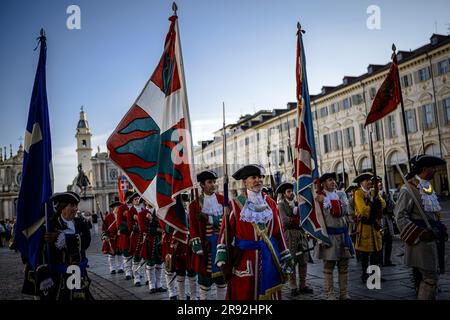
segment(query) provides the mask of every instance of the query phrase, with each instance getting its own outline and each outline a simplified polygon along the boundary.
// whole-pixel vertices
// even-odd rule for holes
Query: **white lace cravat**
[[[222,215],[223,209],[222,205],[220,205],[218,201],[215,193],[211,194],[213,195],[208,195],[204,194],[204,199],[202,209],[202,213],[213,216],[218,216]]]
[[[272,211],[267,203],[262,196],[261,192],[258,193],[248,190],[247,191],[248,198],[241,212],[240,216],[240,220],[247,222],[263,223],[267,223],[269,221],[273,219],[273,215]]]
[[[430,181],[421,179],[420,177],[416,176],[416,179],[420,181],[419,182],[418,186],[420,195],[421,195],[423,207],[426,212],[438,212],[442,210],[442,209],[438,201],[437,196],[434,190],[433,190],[432,194],[426,194],[424,190],[425,189],[429,189],[430,187]]]

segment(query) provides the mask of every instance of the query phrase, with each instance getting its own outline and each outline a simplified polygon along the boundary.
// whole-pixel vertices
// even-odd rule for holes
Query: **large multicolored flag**
[[[41,29],[40,44],[40,54],[31,99],[25,136],[22,177],[17,206],[17,211],[14,238],[17,248],[34,269],[38,265],[41,253],[40,248],[43,234],[46,230],[41,226],[53,216],[53,206],[50,198],[53,192],[53,176],[51,142],[46,85],[46,37]]]
[[[330,240],[328,236],[322,213],[319,205],[315,199],[316,195],[315,184],[320,188],[317,157],[314,139],[314,133],[308,86],[306,68],[306,63],[302,37],[303,30],[298,24],[297,41],[296,80],[297,84],[296,90],[297,100],[297,121],[295,150],[294,163],[294,176],[296,180],[296,189],[298,193],[299,206],[301,225],[305,231],[318,240],[326,243],[331,244]]]
[[[399,75],[397,59],[395,52],[392,56],[392,62],[389,71],[385,80],[384,80],[375,97],[370,111],[368,115],[364,127],[384,117],[395,110],[396,110],[401,101],[401,91],[400,84],[398,80]]]
[[[160,60],[155,70],[139,96],[107,141],[107,146],[110,153],[110,158],[121,168],[128,179],[138,193],[157,210],[158,217],[180,232],[188,234],[186,214],[182,215],[177,214],[177,210],[168,210],[176,203],[175,199],[177,195],[192,188],[195,175],[193,163],[192,143],[188,105],[177,18],[175,14],[169,18],[170,28],[165,40],[164,51]]]

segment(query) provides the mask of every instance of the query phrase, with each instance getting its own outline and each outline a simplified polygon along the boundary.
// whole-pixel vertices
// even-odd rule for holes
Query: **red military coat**
[[[129,247],[129,232],[130,232],[128,228],[126,217],[128,210],[128,205],[124,204],[122,204],[117,210],[117,215],[116,222],[119,236],[118,243],[118,249],[122,252],[127,251]]]
[[[282,282],[266,291],[264,298],[258,294],[260,277],[264,270],[260,270],[261,257],[260,250],[243,250],[241,258],[237,264],[229,281],[229,285],[231,289],[227,294],[227,299],[232,300],[258,300],[263,298],[270,299],[281,299]],[[257,233],[251,223],[240,220],[241,206],[246,200],[247,195],[245,194],[232,201],[232,209],[229,219],[229,239],[236,241],[236,239],[243,240],[258,241],[262,239]],[[281,258],[290,254],[287,247],[278,210],[277,205],[273,199],[263,193],[263,196],[273,213],[272,219],[266,223],[267,235],[276,241]],[[225,218],[222,223],[219,239],[218,250],[224,250],[225,241],[224,234]]]
[[[111,212],[105,216],[105,223],[103,227],[104,229],[102,233],[102,238],[103,242],[102,247],[102,252],[106,254],[110,254],[114,255],[117,254],[118,246],[118,230],[116,222],[116,218],[115,214]],[[105,236],[109,238],[109,241],[105,240]]]
[[[137,220],[138,218],[138,213],[135,207],[133,205],[128,211],[126,217],[127,222],[128,230],[130,230],[129,245],[128,251],[129,251],[131,255],[137,255],[139,254],[138,250],[139,242],[139,232]]]
[[[207,270],[210,269],[211,271],[211,266],[208,266],[208,255],[211,251],[210,242],[206,241],[205,239],[207,228],[213,228],[206,219],[202,219],[200,216],[202,209],[202,195],[200,198],[192,201],[189,205],[188,209],[189,217],[189,224],[190,240],[200,239],[201,244],[204,255],[199,255],[194,253],[193,260],[193,266],[195,271],[205,276],[211,276],[211,272]],[[218,201],[218,203],[224,206],[224,197],[222,194],[216,193],[216,197]],[[212,259],[212,263],[214,263],[214,259]]]

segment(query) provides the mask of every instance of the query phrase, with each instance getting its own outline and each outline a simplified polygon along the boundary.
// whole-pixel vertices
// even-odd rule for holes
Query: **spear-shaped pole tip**
[[[301,28],[303,27],[301,26],[300,22],[297,22],[297,26],[298,32],[300,32],[304,34],[305,32],[305,30]]]
[[[173,1],[172,8],[172,9],[174,13],[174,15],[177,15],[177,10],[178,8],[176,3],[174,2]]]
[[[40,35],[41,37],[45,37],[45,31],[42,27],[40,30]]]
[[[396,51],[396,47],[395,44],[392,44],[392,51],[396,52],[394,51]]]

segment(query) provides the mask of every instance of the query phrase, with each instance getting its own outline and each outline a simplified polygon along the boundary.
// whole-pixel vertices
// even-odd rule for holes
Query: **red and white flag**
[[[191,189],[195,178],[190,120],[178,26],[177,15],[169,17],[170,27],[165,42],[162,56],[152,75],[140,95],[109,138],[107,144],[111,159],[122,169],[130,182],[142,197],[156,208],[158,217],[180,232],[188,235],[187,219],[185,213],[178,210],[168,210],[175,204],[176,196]]]

